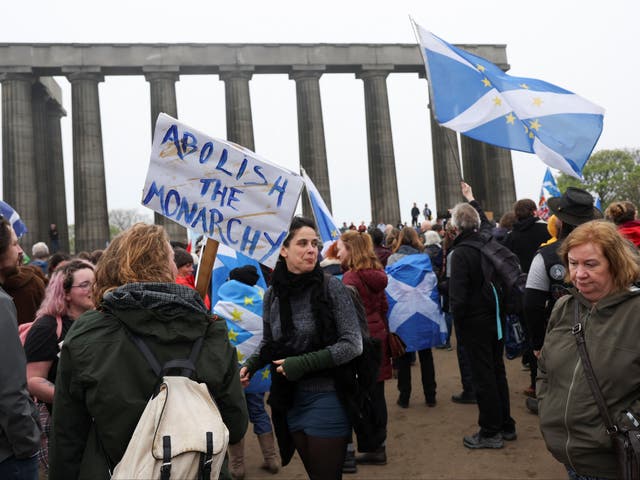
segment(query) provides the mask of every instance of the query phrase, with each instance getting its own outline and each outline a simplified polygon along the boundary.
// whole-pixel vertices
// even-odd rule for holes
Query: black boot
[[[367,452],[360,455],[356,456],[355,461],[359,464],[380,465],[384,465],[387,463],[386,450],[385,446],[382,446],[372,452]]]

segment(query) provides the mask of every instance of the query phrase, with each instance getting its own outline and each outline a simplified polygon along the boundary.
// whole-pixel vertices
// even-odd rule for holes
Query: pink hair
[[[55,317],[67,315],[68,311],[67,303],[65,297],[68,292],[73,281],[73,274],[77,271],[84,269],[94,270],[94,266],[85,260],[75,259],[57,268],[51,277],[45,291],[45,296],[40,306],[35,315],[36,319],[47,315]]]

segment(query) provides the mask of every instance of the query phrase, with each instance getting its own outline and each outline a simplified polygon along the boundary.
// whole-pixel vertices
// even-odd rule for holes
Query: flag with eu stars
[[[491,62],[451,45],[414,23],[425,62],[430,91],[430,99],[434,116],[439,124],[477,140],[501,147],[535,154],[547,165],[577,178],[581,178],[583,168],[602,133],[604,109],[569,91],[547,82],[531,78],[509,76]]]
[[[210,295],[211,301],[211,305],[215,305],[219,299],[219,287],[228,280],[230,271],[236,268],[247,265],[251,265],[255,266],[259,276],[258,281],[256,285],[266,291],[267,286],[259,263],[255,260],[221,243],[219,244],[212,272],[211,290]]]
[[[21,219],[18,213],[8,204],[0,199],[0,214],[10,223],[14,230],[18,238],[28,232],[27,227]]]
[[[547,202],[548,198],[562,196],[557,186],[556,180],[552,174],[551,170],[547,167],[542,184],[537,214],[538,217],[544,220],[548,219],[550,215],[550,211]]]
[[[231,344],[236,348],[239,363],[243,364],[256,350],[262,340],[263,334],[262,310],[264,290],[260,287],[247,285],[236,280],[229,280],[218,288],[219,298],[213,309],[214,313],[225,319]],[[269,391],[271,382],[269,365],[254,373],[249,384],[244,392],[253,393],[261,393]]]
[[[417,351],[446,343],[448,334],[446,323],[441,307],[436,275],[433,271],[430,259],[427,254],[416,254],[405,256],[385,269],[388,276],[388,284],[386,290],[389,307],[387,315],[390,331],[399,335],[406,344],[408,352]]]
[[[321,197],[320,194],[312,181],[305,171],[301,167],[301,171],[305,186],[316,223],[319,235],[323,243],[323,252],[335,241],[340,237],[340,231],[327,206]]]

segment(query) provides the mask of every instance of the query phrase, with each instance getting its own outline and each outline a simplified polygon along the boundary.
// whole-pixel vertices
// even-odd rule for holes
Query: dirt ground
[[[387,447],[388,464],[384,466],[358,466],[358,474],[344,474],[344,479],[510,479],[566,479],[567,475],[562,465],[553,459],[546,449],[539,430],[538,417],[528,412],[524,406],[525,396],[521,393],[528,385],[529,371],[522,371],[521,359],[505,360],[510,388],[512,416],[516,421],[518,439],[513,442],[505,442],[505,448],[498,450],[469,450],[462,445],[462,437],[477,431],[477,406],[455,404],[450,399],[452,394],[461,392],[460,379],[455,350],[451,351],[433,349],[438,387],[436,408],[429,408],[425,405],[420,384],[419,365],[412,367],[413,392],[409,409],[402,409],[396,405],[397,392],[395,379],[386,382],[386,397],[389,415]],[[247,479],[302,479],[307,478],[299,457],[296,453],[291,463],[274,476],[260,470],[261,456],[258,444],[250,426],[245,442]]]

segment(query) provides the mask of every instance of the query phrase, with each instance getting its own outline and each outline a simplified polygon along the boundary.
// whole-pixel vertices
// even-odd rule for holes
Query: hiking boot
[[[356,463],[360,464],[377,465],[386,465],[387,461],[386,450],[385,446],[381,446],[373,452],[367,452],[357,456],[355,458]]]
[[[455,395],[452,395],[451,399],[454,403],[465,404],[476,404],[477,402],[475,395],[464,391],[459,394]]]
[[[259,435],[258,438],[259,444],[263,455],[264,461],[260,468],[274,474],[278,473],[280,467],[280,463],[275,450],[275,445],[273,431]]]
[[[486,436],[481,436],[479,432],[469,436],[465,436],[463,439],[463,443],[465,447],[472,449],[498,449],[503,448],[504,445],[502,437],[500,433],[488,437]]]
[[[501,433],[503,441],[515,441],[517,438],[517,434],[515,430],[515,429],[511,431],[507,431],[503,430]]]
[[[343,464],[342,469],[342,473],[349,474],[353,474],[357,473],[357,467],[355,455],[355,450],[347,450]]]
[[[244,453],[244,437],[241,441],[233,445],[229,444],[228,448],[229,456],[229,472],[233,480],[243,480],[245,476]]]
[[[532,413],[536,415],[538,415],[538,402],[537,398],[533,398],[530,397],[526,398],[525,405],[528,410]]]

